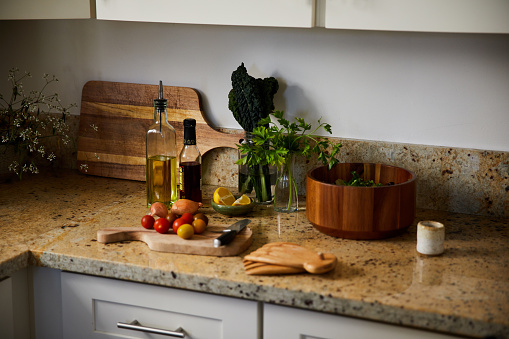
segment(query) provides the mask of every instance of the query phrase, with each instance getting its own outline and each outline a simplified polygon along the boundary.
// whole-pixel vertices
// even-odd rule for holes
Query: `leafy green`
[[[229,108],[232,112],[235,118],[244,130],[250,132],[258,126],[258,122],[269,115],[274,109],[273,98],[279,87],[278,81],[273,77],[263,78],[255,78],[249,75],[243,63],[232,73],[231,79],[232,83],[232,90],[228,93],[229,103]]]
[[[318,126],[312,130],[312,125],[307,123],[301,118],[295,118],[295,122],[292,123],[284,118],[284,111],[276,111],[259,121],[259,126],[253,129],[252,144],[241,144],[237,146],[241,153],[247,155],[238,160],[236,164],[253,166],[256,165],[274,165],[280,168],[291,155],[300,155],[308,158],[313,154],[317,154],[320,161],[330,169],[340,161],[335,158],[342,146],[341,143],[331,145],[329,141],[318,137],[315,133],[322,128],[330,134],[332,133],[331,126],[318,120]],[[271,115],[277,120],[278,125],[271,121]],[[332,150],[328,150],[332,145]]]
[[[376,183],[372,180],[365,180],[359,176],[356,171],[352,171],[354,172],[351,172],[352,176],[352,178],[348,181],[347,182],[341,179],[337,179],[335,182],[336,185],[345,186],[352,186],[371,187],[382,186],[384,185],[380,183]]]

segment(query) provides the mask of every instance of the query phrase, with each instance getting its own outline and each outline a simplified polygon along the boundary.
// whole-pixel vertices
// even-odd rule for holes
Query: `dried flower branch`
[[[19,69],[13,67],[9,72],[8,80],[12,86],[12,92],[9,97],[4,97],[0,92],[0,144],[6,152],[8,146],[14,147],[15,158],[9,166],[9,171],[14,172],[21,180],[23,173],[28,172],[35,174],[39,172],[37,165],[40,160],[53,161],[56,157],[53,152],[48,152],[44,146],[40,144],[41,139],[54,138],[59,138],[64,145],[70,142],[69,132],[70,128],[65,119],[70,115],[70,109],[78,105],[72,104],[68,106],[63,106],[56,92],[47,96],[44,92],[51,83],[59,81],[56,77],[44,74],[45,83],[40,91],[31,91],[26,93],[22,81],[26,78],[31,77],[30,73],[19,74]],[[58,113],[57,115],[47,113]]]

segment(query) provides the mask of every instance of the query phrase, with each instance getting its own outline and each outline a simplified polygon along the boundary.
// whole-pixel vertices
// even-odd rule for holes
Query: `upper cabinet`
[[[432,32],[477,33],[509,33],[509,0],[325,0],[324,19],[326,28],[364,30],[407,31]]]
[[[95,0],[17,0],[13,1],[3,0],[0,3],[0,20],[13,20],[36,19],[78,19],[95,18]]]
[[[249,26],[296,27],[314,27],[314,14],[315,0],[309,0],[185,0],[154,0],[150,1],[136,0],[96,0],[97,12],[97,19],[115,20],[197,24],[207,24]]]
[[[320,27],[335,29],[398,31],[468,33],[509,33],[509,0],[149,0],[27,0],[5,1],[0,0],[0,20],[11,19],[71,19],[94,18],[108,20],[173,23],[248,26],[299,27],[305,28]]]

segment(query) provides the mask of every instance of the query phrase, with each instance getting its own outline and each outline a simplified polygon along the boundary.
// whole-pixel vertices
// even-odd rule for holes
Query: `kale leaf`
[[[229,93],[229,108],[232,112],[236,120],[245,131],[251,132],[254,128],[258,127],[258,121],[268,116],[274,109],[273,99],[275,94],[279,88],[278,81],[273,77],[263,78],[255,78],[249,75],[243,63],[232,73],[231,79],[232,83],[232,89]]]

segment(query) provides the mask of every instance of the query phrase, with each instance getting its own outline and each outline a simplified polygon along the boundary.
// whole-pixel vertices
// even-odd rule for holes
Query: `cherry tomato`
[[[180,238],[185,239],[190,239],[194,234],[194,229],[192,225],[188,224],[182,224],[178,229],[177,234]]]
[[[190,213],[184,213],[180,218],[184,220],[186,224],[191,224],[194,219],[193,215]]]
[[[154,229],[159,233],[163,234],[167,233],[171,226],[169,221],[167,219],[163,218],[158,218],[154,223]]]
[[[173,224],[173,222],[179,217],[175,214],[170,212],[165,218],[169,221],[172,226]]]
[[[194,220],[201,219],[205,222],[206,225],[208,225],[208,218],[205,214],[201,213],[198,213],[194,215]]]
[[[150,215],[144,215],[141,220],[141,224],[144,228],[148,229],[152,229],[154,225],[155,219]]]
[[[185,222],[186,221],[181,218],[179,218],[177,219],[173,222],[173,223],[172,227],[174,232],[177,233],[178,228],[182,225],[187,223]]]
[[[195,219],[192,223],[192,225],[196,234],[200,234],[204,232],[207,226],[207,225],[203,219]]]

